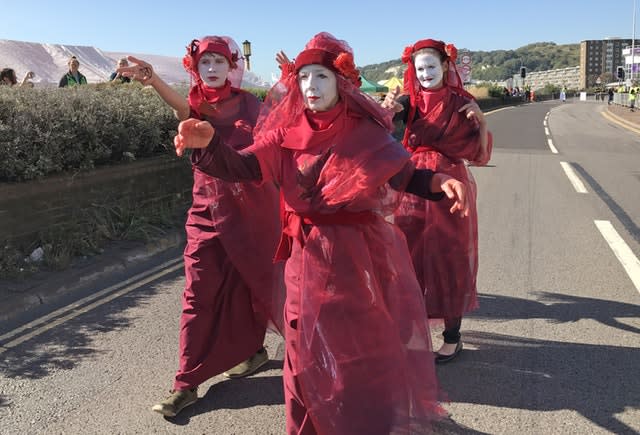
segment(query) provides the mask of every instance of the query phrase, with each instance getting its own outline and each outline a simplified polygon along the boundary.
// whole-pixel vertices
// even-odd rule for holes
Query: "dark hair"
[[[10,68],[4,68],[0,73],[0,82],[2,82],[3,81],[5,77],[10,79],[12,85],[18,84],[17,83],[17,78],[14,70]]]

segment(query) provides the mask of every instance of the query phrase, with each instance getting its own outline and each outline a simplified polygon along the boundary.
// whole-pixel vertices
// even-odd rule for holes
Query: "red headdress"
[[[474,97],[463,88],[463,84],[456,67],[457,51],[456,47],[452,44],[446,44],[442,41],[430,39],[424,39],[417,42],[411,46],[405,48],[401,58],[403,63],[408,64],[404,74],[404,92],[410,96],[412,106],[415,106],[418,93],[420,89],[420,84],[416,76],[414,61],[415,54],[420,50],[429,48],[435,50],[440,53],[443,65],[446,63],[448,67],[443,80],[443,85],[452,88],[456,93],[475,99]]]
[[[240,58],[240,49],[232,38],[225,36],[206,36],[200,39],[194,39],[186,48],[187,52],[183,58],[183,65],[185,69],[191,76],[191,87],[189,93],[189,103],[192,109],[198,112],[198,109],[203,102],[213,104],[220,100],[229,96],[232,88],[240,88],[244,71],[244,66],[243,62],[237,62]],[[219,88],[211,88],[203,83],[198,70],[198,62],[204,53],[215,53],[224,56],[229,63],[230,69],[225,85]]]
[[[369,116],[388,129],[392,129],[391,116],[378,103],[359,89],[361,83],[359,72],[354,62],[353,51],[346,41],[340,40],[328,33],[323,32],[314,36],[306,45],[304,49],[295,59],[295,64],[284,68],[284,72],[280,81],[273,86],[266,97],[262,112],[255,130],[256,136],[274,129],[290,127],[297,124],[305,109],[304,99],[297,80],[297,72],[305,65],[317,64],[325,66],[335,72],[340,99],[344,102],[348,111],[359,113],[364,116]]]

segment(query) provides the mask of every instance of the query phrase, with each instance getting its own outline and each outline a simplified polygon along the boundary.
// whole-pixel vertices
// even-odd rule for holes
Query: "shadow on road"
[[[590,186],[593,190],[614,214],[633,238],[636,242],[640,243],[640,230],[631,217],[607,192],[580,164],[573,162],[570,164],[574,167]]]
[[[617,318],[640,318],[640,305],[630,304],[613,300],[606,300],[555,293],[543,292],[533,293],[540,297],[535,300],[484,294],[479,295],[480,309],[471,316],[475,318],[486,318],[498,321],[505,321],[519,319],[545,319],[553,323],[568,323],[586,319],[590,319],[611,327],[640,335],[640,328],[620,322]]]
[[[443,388],[448,394],[451,401],[534,411],[573,410],[605,430],[618,434],[637,433],[634,429],[617,419],[616,414],[640,407],[640,378],[636,374],[640,358],[640,348],[573,343],[525,338],[511,335],[468,331],[463,333],[467,348],[455,363],[439,367],[438,372]],[[640,306],[618,302],[542,292],[543,300],[554,301],[548,305],[542,302],[501,296],[481,295],[480,304],[482,308],[472,318],[490,318],[496,321],[515,319],[546,319],[555,323],[573,322],[583,319],[591,319],[625,332],[640,333],[638,328],[618,322],[615,317],[640,318]],[[558,421],[558,433],[563,432],[562,421]]]
[[[192,417],[201,414],[205,414],[220,409],[244,409],[259,406],[280,405],[284,404],[282,376],[259,376],[240,379],[228,380],[213,384],[201,398],[192,406],[186,409],[174,418],[166,418],[166,421],[179,426],[187,425]],[[282,369],[282,361],[271,361],[265,366],[265,370]]]
[[[442,385],[452,401],[535,411],[573,410],[600,427],[613,433],[634,433],[633,429],[617,419],[616,414],[640,407],[640,377],[636,376],[640,354],[640,348],[565,342],[524,338],[512,335],[465,331],[464,340],[469,346],[454,363],[438,368]],[[71,370],[83,360],[101,358],[93,343],[101,339],[101,333],[129,328],[137,321],[127,309],[142,305],[159,290],[152,283],[111,302],[68,321],[5,352],[0,359],[0,376],[33,379],[38,379],[58,370]],[[496,322],[513,319],[547,319],[551,322],[563,323],[591,319],[617,329],[611,332],[640,334],[639,328],[619,322],[616,318],[626,317],[636,319],[640,317],[640,307],[628,303],[542,292],[540,301],[482,294],[481,309],[472,317],[492,319]],[[200,400],[171,423],[178,425],[187,424],[191,416],[219,409],[240,409],[258,406],[284,404],[282,378],[265,373],[265,375],[213,384]],[[455,415],[449,424],[451,433],[479,434],[456,424]],[[282,361],[271,361],[265,370],[282,369]],[[10,399],[0,394],[0,407],[10,406]]]
[[[71,370],[83,360],[101,358],[101,353],[92,345],[100,339],[100,333],[127,329],[136,323],[137,319],[127,312],[130,308],[142,305],[158,291],[155,283],[150,283],[100,306],[67,321],[62,321],[70,312],[61,313],[58,317],[48,320],[50,325],[59,321],[60,324],[5,351],[0,358],[0,376],[15,378],[38,379],[58,370]],[[181,271],[161,278],[165,281],[179,276]],[[27,330],[10,340],[27,337],[31,330]],[[81,309],[77,306],[72,312]]]

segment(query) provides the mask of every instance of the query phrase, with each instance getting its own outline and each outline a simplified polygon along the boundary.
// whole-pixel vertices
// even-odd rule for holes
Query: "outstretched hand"
[[[397,113],[402,111],[404,109],[402,105],[396,101],[401,94],[401,90],[399,86],[396,86],[396,88],[390,91],[385,97],[385,98],[381,104],[384,109],[390,110]]]
[[[469,216],[469,206],[466,187],[464,184],[456,179],[441,173],[435,173],[432,179],[432,191],[436,192],[437,190],[436,186],[450,199],[454,200],[454,202],[450,209],[450,213],[453,214],[458,213],[461,218]]]
[[[132,79],[140,82],[144,85],[152,85],[155,77],[154,71],[152,65],[142,60],[132,56],[128,56],[127,59],[134,65],[125,67],[120,67],[116,69],[117,73],[125,77],[129,77]]]
[[[476,123],[480,127],[481,141],[481,146],[477,156],[472,160],[470,160],[470,163],[477,166],[483,166],[487,164],[491,156],[492,140],[487,130],[486,119],[482,111],[474,100],[462,106],[458,112],[466,112],[466,118]]]
[[[294,73],[295,67],[294,63],[290,60],[286,54],[281,49],[276,55],[276,60],[281,71],[281,79],[283,79],[293,73]]]
[[[482,111],[476,102],[472,100],[468,103],[462,106],[457,112],[466,112],[467,119],[474,120],[480,125],[485,124],[486,122],[484,115]]]
[[[279,66],[281,66],[292,63],[291,61],[288,57],[284,52],[285,51],[280,50],[276,55],[276,60]]]
[[[215,130],[211,124],[207,121],[202,121],[192,118],[186,120],[179,123],[178,130],[178,134],[173,138],[177,156],[182,156],[186,148],[206,148],[209,144],[214,136]]]

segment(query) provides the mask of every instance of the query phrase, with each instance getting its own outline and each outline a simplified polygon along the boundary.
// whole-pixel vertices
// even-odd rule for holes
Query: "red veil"
[[[298,124],[305,109],[304,101],[297,80],[297,72],[303,64],[300,62],[315,62],[326,66],[335,72],[338,83],[338,90],[340,97],[346,104],[348,111],[370,117],[389,131],[392,131],[392,115],[385,110],[372,98],[360,91],[360,78],[354,62],[353,51],[346,41],[338,40],[329,33],[323,32],[314,36],[306,45],[303,51],[296,59],[296,63],[287,66],[279,82],[274,85],[267,95],[255,132],[257,143],[261,135],[275,129],[292,127]],[[324,58],[320,51],[325,52]]]
[[[308,416],[317,434],[381,434],[422,433],[439,412],[437,382],[425,310],[403,234],[384,219],[384,211],[390,211],[400,193],[389,187],[388,180],[410,164],[408,153],[391,136],[391,114],[359,89],[359,76],[350,46],[327,33],[320,33],[311,40],[270,92],[256,129],[256,142],[252,148],[260,163],[263,179],[277,179],[281,190],[286,227],[304,235],[292,238],[290,256],[286,264],[287,300],[285,325],[287,346],[284,376],[289,433]],[[335,72],[340,101],[332,110],[315,113],[306,110],[295,72],[308,64],[320,64]],[[319,126],[328,120],[330,125]]]
[[[203,112],[210,112],[210,106],[229,97],[232,89],[236,91],[240,89],[244,72],[244,62],[240,61],[240,49],[233,39],[227,36],[206,36],[200,39],[194,39],[186,48],[187,52],[183,58],[183,66],[190,76],[191,84],[188,98],[190,107],[198,113]],[[211,88],[204,84],[198,72],[198,63],[202,55],[207,52],[216,53],[225,57],[229,61],[230,69],[225,84],[219,88]]]

